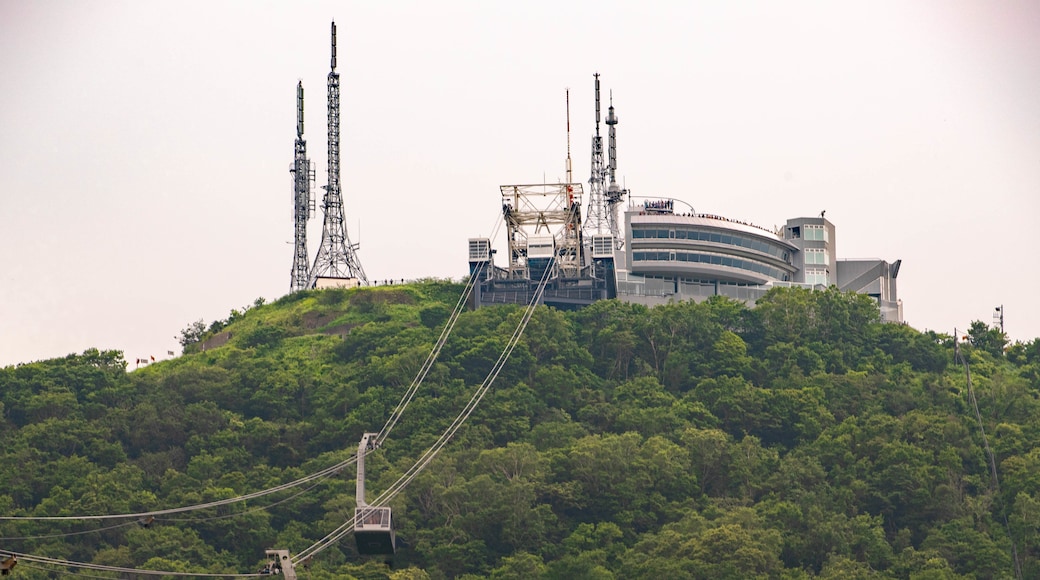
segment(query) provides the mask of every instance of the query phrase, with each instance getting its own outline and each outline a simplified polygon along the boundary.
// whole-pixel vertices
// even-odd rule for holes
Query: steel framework
[[[534,238],[552,238],[553,269],[563,278],[576,278],[581,274],[582,263],[580,198],[583,192],[581,183],[565,184],[511,185],[500,186],[509,246],[509,278],[519,279],[531,278],[529,246]]]
[[[306,141],[303,137],[304,133],[304,91],[301,80],[297,87],[297,136],[294,149],[294,161],[289,170],[293,177],[295,234],[294,257],[291,275],[291,293],[308,288],[309,274],[309,259],[306,240],[307,232],[307,220],[314,216],[315,206],[311,193],[311,185],[315,180],[315,173],[312,163],[308,160]]]
[[[600,132],[600,87],[599,74],[594,72],[595,86],[595,110],[596,132],[592,139],[590,189],[590,196],[585,225],[587,234],[603,234],[608,226],[604,193],[605,172],[603,150],[603,142]]]
[[[340,180],[340,92],[339,75],[336,71],[336,26],[334,21],[331,27],[331,70],[328,76],[328,138],[327,183],[323,203],[324,218],[322,238],[320,246],[308,278],[308,287],[314,287],[319,278],[331,278],[355,280],[362,285],[368,285],[367,277],[356,254],[357,245],[351,243],[345,228]]]

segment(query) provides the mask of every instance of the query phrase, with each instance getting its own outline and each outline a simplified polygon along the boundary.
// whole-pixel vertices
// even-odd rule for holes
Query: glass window
[[[828,252],[821,248],[805,248],[804,264],[829,264],[829,259]]]
[[[806,224],[804,227],[804,237],[806,240],[817,241],[827,241],[828,236],[826,228],[824,224]]]
[[[827,285],[827,274],[826,270],[813,268],[805,269],[805,283],[812,284],[818,284]]]

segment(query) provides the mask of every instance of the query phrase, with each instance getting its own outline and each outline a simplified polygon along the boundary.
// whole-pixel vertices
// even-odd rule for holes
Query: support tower
[[[324,219],[321,243],[308,279],[308,287],[323,286],[355,286],[368,284],[367,278],[356,255],[357,245],[351,243],[347,235],[344,221],[342,195],[340,185],[340,96],[339,75],[336,71],[336,24],[331,22],[331,70],[328,76],[328,139],[327,184],[323,202]],[[319,280],[328,281],[319,285]]]
[[[604,176],[605,172],[603,150],[603,142],[600,132],[600,87],[599,74],[594,72],[595,86],[595,109],[596,131],[592,139],[590,190],[589,206],[587,212],[587,217],[584,230],[587,235],[606,233],[608,226],[604,193]]]
[[[293,164],[289,169],[293,177],[294,195],[295,241],[293,265],[291,275],[291,293],[308,288],[309,272],[309,260],[306,240],[308,219],[314,216],[315,206],[311,193],[311,185],[315,179],[315,172],[312,164],[307,157],[306,142],[304,138],[304,91],[301,80],[297,87],[297,137],[295,143]]]

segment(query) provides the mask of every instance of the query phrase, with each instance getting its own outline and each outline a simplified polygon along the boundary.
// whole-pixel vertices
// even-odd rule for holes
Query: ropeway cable
[[[148,570],[95,564],[38,556],[4,550],[3,554],[11,555],[21,560],[31,562],[83,569],[112,572],[146,575],[163,576],[197,577],[224,578],[255,577],[264,575],[255,573],[247,574],[228,573],[224,574],[216,573],[199,573],[166,571]]]
[[[385,504],[399,493],[431,462],[473,412],[499,375],[525,329],[542,297],[554,259],[545,271],[539,284],[510,339],[484,381],[461,412],[441,436],[407,472],[378,497],[371,505],[378,507]],[[293,558],[294,563],[305,561],[326,549],[355,528],[355,516],[311,546],[303,550]]]
[[[961,353],[958,341],[958,333],[954,328],[954,339],[955,361],[959,360],[964,366],[966,377],[966,384],[970,402],[972,405],[984,446],[991,472],[991,487],[997,498],[1001,499],[1000,483],[994,455],[989,445],[985,430],[984,423],[972,385],[970,369],[967,358]],[[1016,578],[1021,580],[1022,576],[1021,565],[1019,561],[1017,545],[1012,535],[1007,515],[1006,504],[1001,500],[1001,513],[1005,529],[1011,544],[1011,553],[1013,560]]]
[[[141,518],[188,512],[237,503],[264,496],[304,484],[315,479],[331,475],[354,463],[357,457],[352,455],[349,459],[315,473],[282,485],[252,493],[216,501],[168,509],[134,513],[76,516],[0,516],[0,520],[60,521],[119,519]],[[466,303],[476,281],[476,277],[471,277],[451,316],[426,361],[381,431],[379,441],[383,440],[393,428],[415,395],[443,347]],[[497,233],[505,219],[500,215],[492,229],[491,240]]]
[[[497,377],[530,319],[544,289],[544,278],[520,322],[500,357],[484,382],[464,409],[436,443],[420,458],[412,468],[371,504],[375,506],[383,505],[395,496],[419,474],[435,457],[470,415]],[[328,547],[353,530],[355,523],[353,518],[296,556],[293,561],[301,561],[313,556]]]
[[[547,268],[539,285],[517,327],[489,375],[462,412],[443,435],[401,479],[377,498],[376,505],[387,502],[403,490],[433,459],[450,440],[476,407],[501,371],[527,325],[542,295],[551,268]],[[330,476],[356,462],[357,458],[354,454],[349,459],[297,480],[264,490],[232,498],[177,508],[136,513],[80,516],[0,516],[0,520],[94,520],[149,517],[188,512],[231,504],[267,495]],[[385,440],[396,424],[430,371],[466,304],[479,275],[479,271],[470,279],[438,339],[416,377],[380,432],[379,441]],[[121,573],[162,576],[231,578],[263,576],[261,574],[225,574],[160,571],[108,566],[36,556],[30,554],[6,551],[6,553],[25,561],[67,567]],[[354,517],[343,526],[299,555],[294,560],[312,557],[337,541],[354,528]],[[292,496],[266,506],[257,507],[240,513],[194,520],[203,521],[233,517],[285,503],[316,487],[317,483]],[[129,522],[94,530],[43,536],[30,536],[22,538],[3,538],[10,540],[69,536],[103,531],[131,525],[136,522]],[[500,217],[493,229],[492,239],[503,221]],[[73,575],[91,577],[83,574],[68,573]]]
[[[163,518],[155,520],[161,522],[198,523],[232,518],[260,511],[264,511],[293,500],[305,494],[317,487],[323,482],[319,481],[290,496],[267,505],[257,506],[238,512],[222,515],[198,518]]]
[[[295,499],[312,490],[323,482],[319,481],[288,497],[269,504],[253,507],[242,511],[224,515],[199,518],[154,518],[158,522],[174,522],[197,523],[232,518],[259,511],[267,510]],[[125,522],[110,526],[90,530],[31,536],[9,537],[0,537],[0,541],[17,540],[41,539],[74,536],[107,531],[124,527],[142,524],[139,520]],[[329,474],[320,479],[333,475]]]
[[[0,516],[0,520],[66,521],[75,520],[93,520],[116,519],[141,518],[188,512],[226,505],[260,497],[295,487],[317,479],[326,477],[335,474],[356,461],[356,453],[348,459],[302,478],[267,489],[236,497],[183,507],[133,513],[102,515],[64,516]]]
[[[30,540],[31,539],[44,539],[82,535],[93,533],[98,533],[120,528],[134,525],[139,523],[136,521],[129,521],[113,525],[89,530],[85,530],[73,532],[40,535],[22,536],[0,537],[0,541]]]
[[[38,566],[22,562],[19,563],[19,568],[26,568],[45,572],[49,574],[57,574],[67,576],[73,576],[83,578],[91,578],[105,580],[112,580],[112,576],[100,576],[75,572],[71,572],[67,570],[61,570],[61,571],[42,566]]]
[[[432,368],[452,331],[459,317],[464,310],[481,271],[479,270],[471,276],[433,348],[403,397],[378,434],[375,442],[378,447],[385,440],[396,425],[404,411],[413,399],[420,386]],[[504,221],[504,217],[500,214],[488,239],[494,239]]]

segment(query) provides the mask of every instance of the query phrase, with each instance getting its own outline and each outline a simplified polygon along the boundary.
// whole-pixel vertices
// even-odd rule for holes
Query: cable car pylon
[[[297,580],[294,564],[287,550],[271,549],[267,549],[264,554],[270,559],[262,570],[259,571],[260,574],[282,575],[287,580]]]

